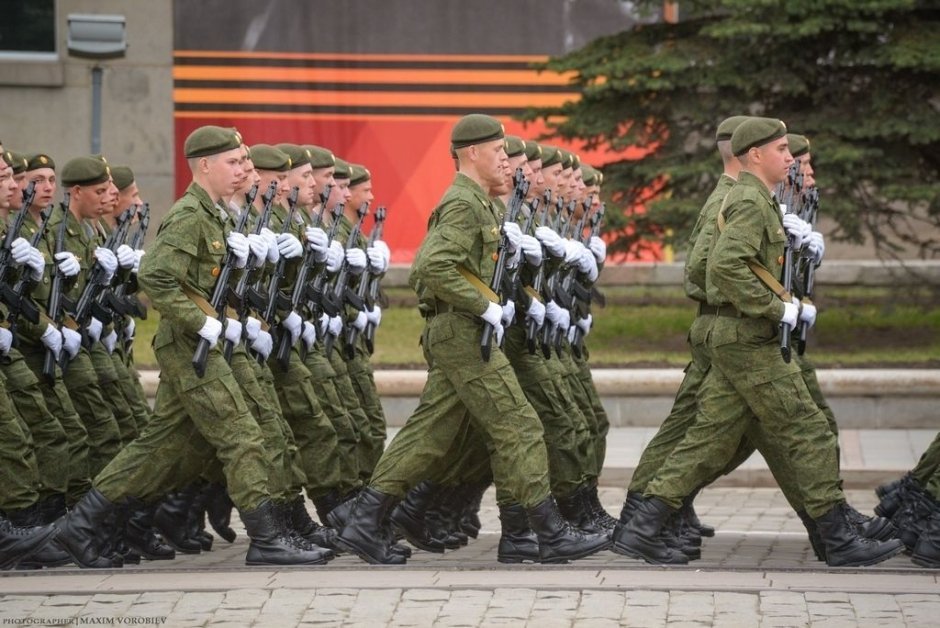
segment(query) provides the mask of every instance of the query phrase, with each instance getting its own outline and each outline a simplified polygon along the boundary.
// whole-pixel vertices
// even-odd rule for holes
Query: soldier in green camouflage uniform
[[[754,118],[742,122],[732,134],[732,152],[741,159],[744,170],[720,208],[716,244],[707,262],[706,291],[708,302],[719,308],[707,341],[713,363],[700,389],[698,417],[645,490],[648,497],[635,506],[630,521],[616,532],[614,550],[652,562],[683,563],[688,559],[665,546],[658,535],[669,517],[697,487],[701,477],[728,463],[751,421],[742,406],[753,412],[772,438],[771,446],[781,449],[790,462],[808,514],[817,524],[829,565],[866,565],[881,561],[901,551],[897,544],[860,539],[846,517],[844,497],[839,482],[835,440],[824,415],[813,402],[801,378],[799,366],[780,359],[777,325],[779,321],[794,327],[799,319],[810,321],[816,312],[780,297],[751,269],[759,263],[772,277],[779,276],[787,237],[771,188],[783,179],[792,160],[787,147],[786,128],[778,119]]]
[[[405,558],[392,554],[381,530],[390,508],[438,462],[458,454],[454,443],[467,421],[485,433],[491,445],[491,463],[497,486],[504,485],[513,499],[526,509],[533,531],[538,535],[542,561],[555,562],[587,556],[607,546],[605,537],[575,533],[562,521],[549,489],[547,457],[540,420],[525,397],[504,354],[495,345],[488,361],[481,358],[480,346],[484,323],[494,329],[493,345],[500,343],[503,310],[487,287],[493,276],[502,229],[513,255],[522,235],[514,223],[504,223],[489,198],[491,191],[505,183],[503,126],[490,116],[472,114],[461,119],[452,131],[452,148],[458,160],[458,174],[429,220],[429,229],[413,266],[410,280],[428,322],[421,338],[429,363],[428,380],[417,409],[385,451],[376,468],[370,486],[360,492],[353,511],[337,542],[340,547],[353,551],[369,562],[401,564]]]
[[[226,256],[236,269],[246,265],[250,248],[246,237],[227,230],[228,215],[220,200],[231,196],[244,177],[241,135],[231,129],[206,125],[191,133],[183,147],[193,175],[193,182],[168,213],[147,255],[142,260],[138,279],[162,317],[153,344],[161,372],[154,415],[139,437],[122,450],[95,479],[95,486],[61,523],[59,541],[77,563],[86,567],[111,567],[113,562],[99,555],[94,532],[117,503],[129,498],[153,501],[175,487],[171,484],[180,466],[189,469],[194,478],[213,456],[221,461],[231,498],[238,508],[251,541],[247,559],[248,564],[314,564],[326,562],[331,554],[327,551],[309,550],[295,544],[277,520],[267,487],[268,467],[264,458],[263,436],[249,409],[218,344],[224,329],[207,298],[214,289]],[[203,341],[209,346],[204,373],[198,374],[192,363],[197,346]]]

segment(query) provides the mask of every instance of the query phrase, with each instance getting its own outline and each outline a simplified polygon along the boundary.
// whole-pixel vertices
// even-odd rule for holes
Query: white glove
[[[782,221],[784,227],[788,235],[792,238],[793,248],[797,250],[801,248],[803,243],[809,236],[812,230],[808,223],[799,218],[797,214],[784,214]]]
[[[503,315],[503,308],[497,303],[489,302],[486,310],[479,316],[486,322],[494,326],[499,326]]]
[[[380,306],[374,305],[371,310],[367,314],[369,322],[374,326],[372,327],[378,328],[381,322],[382,315],[382,311]]]
[[[101,282],[104,284],[110,283],[110,281],[116,271],[118,264],[117,258],[111,250],[100,246],[95,248],[94,254],[97,261],[105,272],[106,278]]]
[[[32,247],[26,239],[22,237],[17,237],[12,243],[10,249],[10,254],[15,263],[20,264],[26,264],[29,260]]]
[[[259,235],[264,238],[267,248],[266,258],[268,263],[274,264],[278,261],[280,254],[278,250],[276,234],[267,227],[263,227],[261,230]]]
[[[281,255],[287,259],[291,259],[299,257],[303,254],[303,247],[299,240],[292,233],[282,233],[277,235],[277,248]]]
[[[535,238],[528,235],[522,235],[521,243],[520,245],[522,252],[525,256],[527,263],[536,266],[540,265],[542,261],[542,244]]]
[[[63,251],[53,255],[58,269],[64,277],[72,277],[78,274],[81,268],[79,260],[75,255],[68,251]]]
[[[56,327],[48,323],[47,326],[40,339],[43,344],[50,350],[52,351],[57,361],[58,360],[63,346],[63,339],[62,335]]]
[[[42,253],[37,248],[31,248],[29,260],[25,263],[31,269],[31,278],[35,281],[39,281],[43,275],[45,267],[45,259]]]
[[[565,247],[564,240],[552,229],[546,226],[542,226],[535,229],[535,236],[543,245],[550,254],[554,257],[562,257],[565,253]]]
[[[0,351],[3,355],[7,355],[12,346],[13,337],[11,332],[4,328],[0,328]]]
[[[291,333],[291,344],[296,343],[301,334],[303,325],[302,326],[303,320],[300,315],[293,311],[282,321],[282,325]]]
[[[308,244],[315,252],[314,258],[316,262],[323,262],[326,258],[329,245],[329,240],[328,236],[324,230],[320,228],[311,226],[306,228],[305,233],[305,238]]]
[[[506,268],[509,270],[513,270],[517,268],[521,259],[522,253],[521,249],[518,249],[511,253],[510,253],[508,258],[506,262]]]
[[[106,349],[109,354],[112,354],[116,346],[117,336],[116,332],[112,330],[111,332],[101,339],[101,342]]]
[[[308,321],[304,321],[301,337],[305,344],[308,351],[312,350],[316,342],[317,334],[315,326]]]
[[[345,249],[338,241],[333,240],[330,244],[326,257],[326,269],[328,272],[335,273],[340,270],[345,254]]]
[[[565,250],[564,255],[564,260],[565,264],[573,264],[578,263],[578,261],[582,255],[585,248],[579,241],[573,240],[565,240],[564,243]]]
[[[78,353],[81,347],[81,334],[69,328],[63,327],[62,330],[62,343],[65,350],[68,354],[70,359],[73,359]]]
[[[214,347],[216,344],[223,329],[222,323],[215,318],[207,317],[203,327],[196,333],[201,337],[209,342],[210,347]]]
[[[592,252],[584,247],[582,253],[577,263],[579,271],[587,276],[588,282],[595,282],[598,276],[598,269],[596,260]]]
[[[259,268],[264,265],[268,257],[269,248],[267,239],[259,234],[251,233],[245,236],[248,243],[250,255],[254,257],[253,268]]]
[[[588,247],[594,255],[597,262],[599,265],[605,261],[607,248],[606,242],[598,236],[593,236],[589,239]]]
[[[390,263],[390,249],[385,241],[381,240],[376,240],[373,244],[374,247],[380,249],[385,259],[385,268],[387,269]]]
[[[136,329],[136,323],[133,317],[129,317],[128,322],[125,328],[124,332],[127,339],[133,339]]]
[[[333,336],[337,337],[341,334],[343,327],[343,322],[341,317],[337,315],[330,318],[328,323],[327,332]]]
[[[320,332],[321,337],[327,333],[328,333],[331,318],[325,313],[321,315],[319,320]],[[312,348],[312,345],[309,347]]]
[[[575,326],[581,329],[583,337],[587,337],[591,331],[593,318],[591,314],[588,314],[587,316],[576,321]]]
[[[785,309],[780,322],[793,329],[796,325],[799,314],[799,307],[798,302],[784,302]]]
[[[137,274],[139,271],[140,263],[142,258],[146,251],[139,249],[135,251],[136,259],[132,267],[132,273]]]
[[[258,319],[248,316],[244,325],[244,333],[245,337],[249,342],[255,340],[261,330],[261,324]]]
[[[570,325],[570,314],[567,309],[560,307],[555,301],[549,301],[546,305],[546,318],[556,327],[566,330]]]
[[[504,222],[502,226],[502,233],[506,238],[508,251],[512,253],[518,250],[521,243],[522,235],[521,230],[518,224],[513,222]]]
[[[366,266],[366,253],[361,249],[354,247],[345,251],[345,257],[350,271],[355,274],[363,272]]]
[[[539,328],[543,325],[546,314],[546,306],[536,299],[533,298],[526,312],[526,318],[534,321]]]
[[[234,344],[239,344],[242,336],[242,324],[238,320],[231,318],[226,318],[224,333],[225,340]]]
[[[817,313],[817,309],[815,305],[807,303],[803,303],[799,318],[800,321],[807,323],[809,327],[813,326],[815,322]]]
[[[510,325],[513,321],[515,317],[515,305],[514,300],[508,299],[502,307],[503,309],[502,314],[501,321],[504,326]]]
[[[94,317],[92,317],[89,322],[87,328],[88,336],[91,338],[92,342],[96,342],[100,339],[103,328],[103,325],[101,321]]]
[[[273,349],[273,338],[267,331],[261,330],[255,340],[250,343],[250,348],[262,356],[266,361]]]
[[[369,260],[369,266],[372,273],[379,274],[384,273],[387,269],[387,260],[382,250],[373,246],[367,248],[366,253]]]
[[[824,239],[822,233],[813,230],[807,240],[807,247],[810,254],[817,264],[821,263],[825,250]]]
[[[121,244],[116,251],[117,262],[120,267],[125,269],[132,268],[136,261],[136,253],[131,247],[125,244]]]
[[[502,339],[505,332],[505,328],[501,324],[495,326],[494,331],[494,343],[498,346],[502,343]]]
[[[243,269],[246,264],[250,249],[247,237],[243,234],[236,231],[231,231],[226,239],[229,250],[234,258],[234,267]]]
[[[365,330],[368,322],[368,318],[367,314],[363,311],[358,311],[356,315],[355,319],[352,320],[350,324],[361,332]]]

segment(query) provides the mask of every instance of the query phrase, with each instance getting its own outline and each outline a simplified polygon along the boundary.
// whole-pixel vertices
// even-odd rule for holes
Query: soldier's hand
[[[94,317],[92,317],[89,322],[87,328],[87,332],[89,337],[91,338],[92,342],[96,342],[100,339],[103,328],[103,325],[101,321]]]
[[[314,325],[308,321],[304,321],[303,325],[303,329],[301,334],[301,338],[304,342],[308,351],[312,350],[316,342],[317,336],[316,329]]]
[[[238,320],[231,318],[226,318],[224,332],[224,336],[227,341],[236,344],[240,343],[242,335],[242,325]]]
[[[284,328],[288,330],[291,335],[291,344],[296,343],[300,336],[302,329],[303,320],[300,315],[293,311],[291,311],[287,317],[283,319],[282,324]]]
[[[503,336],[504,336],[505,329],[502,324],[499,324],[494,327],[494,341],[497,346],[501,345]]]
[[[124,333],[125,337],[129,340],[133,340],[136,329],[136,323],[133,317],[128,317],[128,322],[125,328]]]
[[[533,266],[539,266],[542,262],[542,246],[536,238],[528,235],[522,235],[521,244],[520,244],[522,252],[525,256],[527,263]]]
[[[108,284],[116,271],[118,265],[118,261],[114,253],[109,249],[100,246],[95,248],[94,255],[97,262],[105,272],[105,277],[102,281],[103,284]]]
[[[366,253],[361,249],[354,247],[346,250],[345,257],[350,271],[356,274],[363,272],[366,266]]]
[[[320,336],[324,336],[329,332],[330,318],[327,314],[323,313],[320,317],[318,322],[320,327]]]
[[[544,323],[546,312],[546,306],[536,299],[532,298],[528,308],[526,311],[526,318],[535,322],[537,327],[541,327]]]
[[[508,299],[502,307],[502,314],[501,321],[504,326],[509,326],[513,321],[515,317],[515,305],[514,300]]]
[[[821,263],[825,250],[824,239],[822,234],[817,231],[812,231],[806,242],[807,249],[811,257],[816,264]]]
[[[605,261],[606,257],[607,246],[604,240],[597,236],[593,236],[589,239],[588,247],[594,255],[598,264],[601,264]]]
[[[9,330],[4,328],[0,328],[0,354],[7,355],[10,350],[12,346],[13,336]]]
[[[381,307],[375,304],[367,314],[369,322],[376,328],[378,328],[381,322],[382,312]]]
[[[799,320],[808,324],[809,328],[813,326],[815,322],[817,314],[817,308],[811,303],[804,302],[800,311]]]
[[[337,316],[330,317],[327,329],[328,333],[336,337],[338,337],[342,332],[343,326],[343,322],[341,317],[337,315]]]
[[[299,257],[303,254],[303,248],[299,240],[292,233],[281,233],[277,235],[277,248],[281,255],[287,259],[291,259]]]
[[[78,274],[81,269],[80,263],[77,257],[72,253],[68,251],[62,251],[54,255],[55,262],[59,271],[65,277],[72,277]]]
[[[314,258],[316,262],[322,262],[326,259],[328,248],[330,245],[329,237],[324,230],[318,227],[311,226],[306,228],[305,233],[305,238],[309,246],[315,251]]]
[[[326,268],[328,272],[335,273],[339,271],[345,256],[345,251],[342,245],[338,241],[334,240],[330,243],[326,258]]]
[[[62,335],[62,345],[64,349],[68,354],[70,359],[73,359],[78,353],[81,347],[81,334],[73,330],[66,327],[63,327],[61,331]]]
[[[791,329],[795,327],[799,316],[799,306],[798,302],[784,302],[784,312],[780,322],[785,325],[791,328]]]
[[[373,244],[373,246],[381,251],[385,259],[385,268],[387,269],[390,264],[390,249],[385,241],[381,240],[376,240]]]
[[[265,227],[261,229],[260,234],[265,240],[267,245],[267,261],[272,264],[276,263],[281,255],[277,243],[277,237],[275,233],[268,228]]]
[[[63,345],[63,338],[61,333],[55,326],[48,324],[40,339],[43,344],[51,351],[58,361]]]
[[[550,254],[554,257],[563,257],[565,254],[565,246],[564,241],[552,228],[545,226],[541,226],[535,229],[535,236],[543,245]]]
[[[502,232],[506,239],[507,247],[508,252],[513,253],[518,250],[521,243],[522,235],[521,230],[518,224],[513,222],[504,222],[502,228]]]
[[[352,320],[350,324],[360,332],[364,331],[366,327],[368,322],[368,318],[367,314],[363,311],[357,311],[356,317]]]
[[[256,318],[250,316],[246,318],[244,326],[244,335],[248,341],[253,341],[261,330],[261,322]]]
[[[215,346],[223,329],[222,323],[215,318],[207,317],[203,326],[197,333],[199,336],[208,341],[211,347]]]
[[[592,328],[593,317],[590,313],[587,316],[579,319],[575,324],[578,328],[580,328],[584,337],[588,336]]]
[[[113,354],[113,352],[116,346],[117,336],[116,332],[112,330],[111,332],[104,336],[101,340],[102,345],[104,346],[109,354]]]
[[[253,268],[259,268],[267,261],[269,248],[268,243],[263,235],[251,233],[246,236],[250,254],[253,258]]]
[[[384,273],[387,269],[387,261],[382,250],[374,246],[369,246],[366,251],[369,262],[370,271],[373,273],[378,274]]]
[[[577,262],[577,266],[579,271],[586,276],[589,282],[595,282],[598,276],[598,269],[596,260],[592,252],[582,246],[582,252]]]
[[[227,246],[234,259],[234,267],[239,268],[244,268],[246,264],[250,249],[247,237],[243,234],[235,231],[229,233],[226,239]]]
[[[802,247],[803,243],[809,236],[812,231],[811,227],[797,215],[788,213],[783,216],[782,221],[784,228],[791,239],[793,248],[798,250]]]
[[[495,327],[500,326],[503,314],[503,309],[501,305],[493,302],[489,302],[487,308],[480,316],[486,322]]]
[[[135,251],[135,255],[136,259],[131,269],[132,273],[136,274],[139,272],[140,264],[142,258],[146,251],[139,249]]]
[[[45,265],[45,259],[42,253],[37,249],[33,247],[30,247],[30,251],[29,260],[26,262],[26,266],[31,270],[31,279],[37,282],[40,281],[44,273]]]
[[[564,243],[565,250],[564,255],[564,260],[565,264],[577,264],[581,257],[585,248],[581,242],[574,240],[565,240]]]
[[[33,248],[26,239],[22,237],[17,237],[12,243],[10,249],[10,254],[15,263],[20,264],[25,264],[28,262],[32,248]]]
[[[273,349],[273,338],[267,331],[261,330],[255,340],[250,343],[250,348],[258,353],[266,360],[269,356]]]
[[[134,266],[137,257],[134,250],[129,246],[125,244],[121,244],[116,251],[116,255],[118,264],[121,268],[128,269]]]

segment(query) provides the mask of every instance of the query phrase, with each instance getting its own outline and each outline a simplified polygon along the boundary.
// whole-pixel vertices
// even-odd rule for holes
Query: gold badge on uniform
[[[495,251],[492,255],[492,260],[495,261],[493,262],[498,261],[498,253],[495,253]]]
[[[777,233],[779,235],[783,234],[783,230],[782,228],[778,228]]]
[[[490,230],[493,235],[497,235],[499,231],[499,229],[498,227],[494,227]]]
[[[784,263],[784,258],[783,256],[779,256],[777,259],[777,263],[781,265]]]
[[[46,164],[48,161],[48,159],[43,155],[39,157],[39,160],[41,164]]]
[[[217,277],[219,276],[221,271],[220,267],[213,267],[211,271],[211,273],[213,277]]]
[[[215,249],[220,249],[222,246],[221,242],[217,241],[213,241],[212,243],[212,247]]]

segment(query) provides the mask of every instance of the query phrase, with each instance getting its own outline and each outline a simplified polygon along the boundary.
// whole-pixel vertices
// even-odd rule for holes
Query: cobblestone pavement
[[[247,543],[242,528],[234,545],[222,543],[211,552],[119,570],[83,571],[73,567],[36,572],[4,572],[0,579],[0,625],[321,626],[486,626],[503,624],[549,626],[935,626],[940,625],[940,571],[919,568],[902,555],[867,570],[830,569],[813,558],[800,523],[775,489],[715,489],[705,490],[695,503],[703,520],[719,528],[716,537],[705,540],[702,559],[688,567],[664,569],[606,552],[567,566],[506,566],[495,562],[498,525],[492,491],[486,495],[481,513],[485,528],[479,538],[461,550],[438,556],[418,551],[404,568],[369,567],[353,556],[342,556],[323,568],[269,570],[243,566]],[[849,499],[860,511],[870,511],[876,501],[871,491],[849,491]],[[604,488],[602,498],[609,511],[618,513],[624,491]]]

